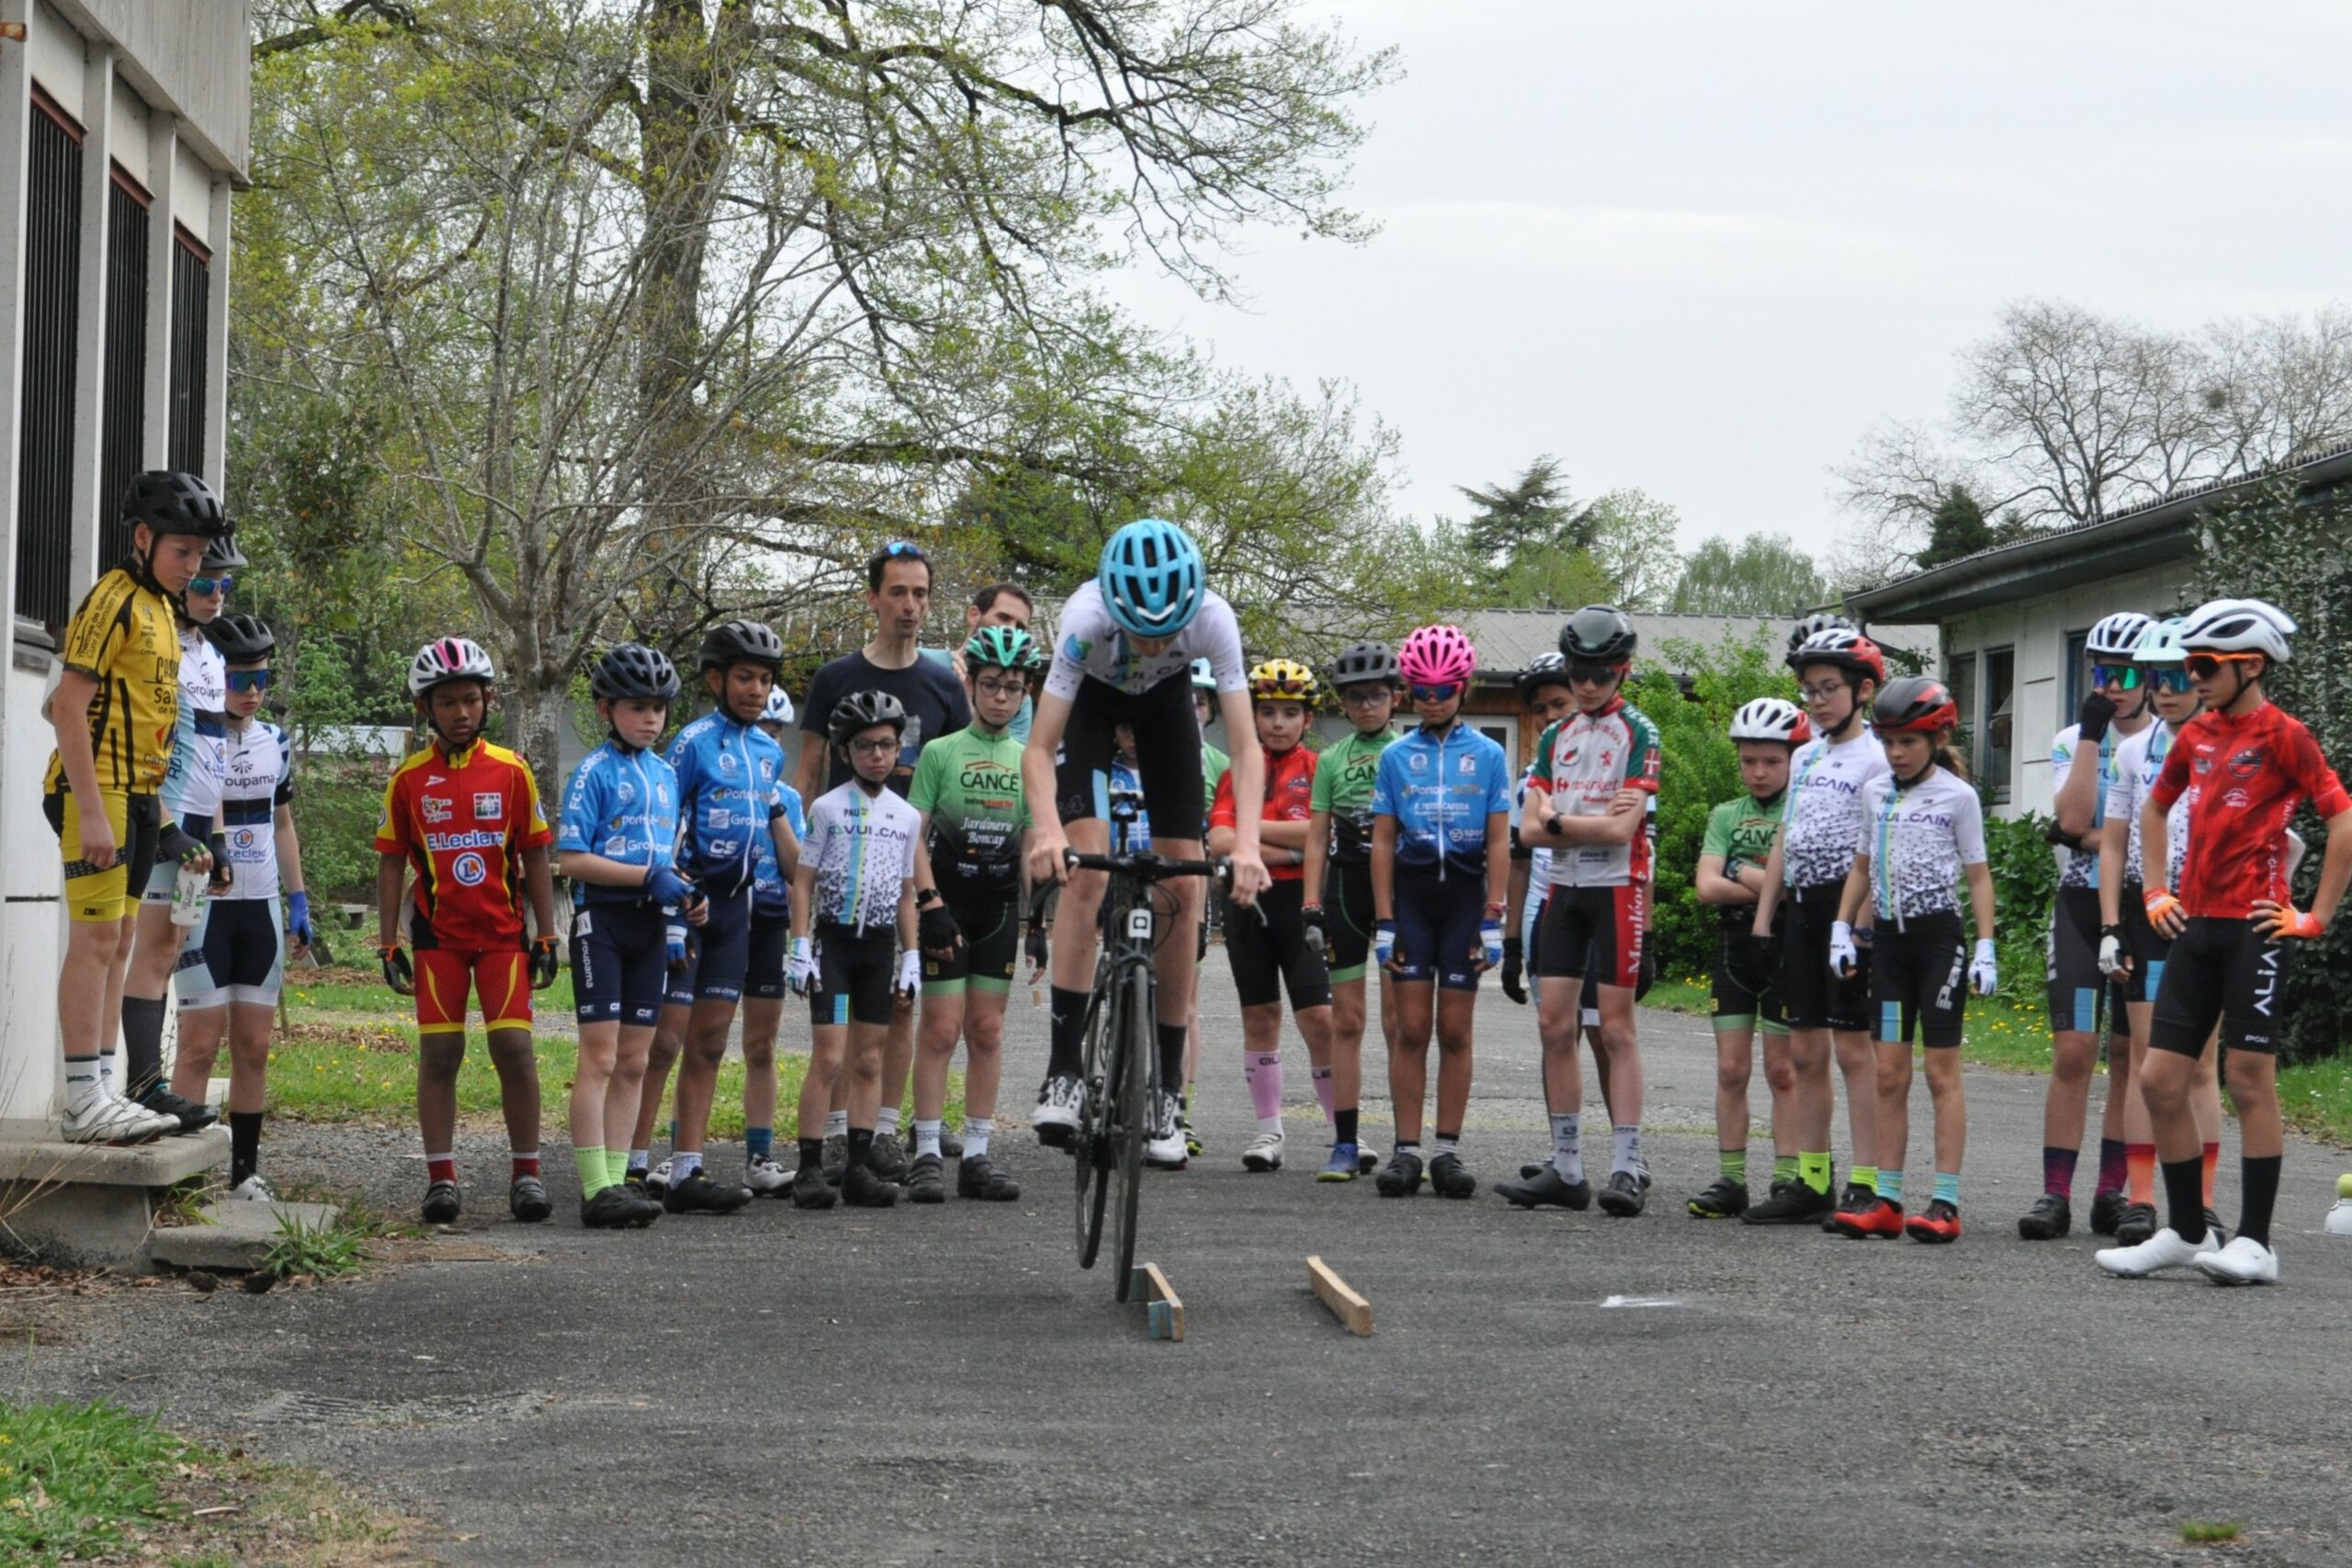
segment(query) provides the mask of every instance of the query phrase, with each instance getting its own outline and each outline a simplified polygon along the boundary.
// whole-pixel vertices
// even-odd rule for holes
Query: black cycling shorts
[[[750,927],[743,995],[746,998],[778,999],[787,995],[786,966],[789,945],[790,919],[788,913],[769,914],[754,909]]]
[[[2132,974],[2123,985],[2124,1000],[2132,1003],[2152,1003],[2156,997],[2173,942],[2157,932],[2145,911],[2143,887],[2138,884],[2125,884],[2121,893],[2122,947],[2133,963]]]
[[[1141,694],[1128,694],[1089,675],[1072,703],[1055,773],[1057,814],[1065,824],[1100,817],[1095,776],[1110,768],[1115,750],[1114,726],[1124,723],[1134,728],[1138,772],[1154,842],[1204,839],[1202,738],[1193,705],[1190,672],[1182,671]]]
[[[1833,976],[1827,964],[1832,927],[1837,919],[1844,885],[1838,882],[1795,889],[1778,915],[1782,946],[1781,987],[1791,1029],[1868,1032],[1874,1024],[1870,1004],[1871,953],[1868,945],[1860,945],[1857,975],[1841,980]]]
[[[951,957],[942,962],[926,953],[922,961],[922,987],[924,994],[957,995],[969,989],[1010,993],[1021,946],[1020,901],[1017,893],[998,901],[949,901],[944,905],[964,940]]]
[[[2155,998],[2151,1037],[2151,1047],[2193,1057],[2200,1055],[2219,1022],[2223,1047],[2276,1055],[2284,1034],[2286,986],[2293,966],[2292,944],[2265,938],[2248,919],[2192,918],[2172,944]]]
[[[753,925],[750,887],[725,897],[712,897],[707,900],[708,915],[703,926],[689,929],[688,961],[684,969],[669,974],[666,1000],[669,1005],[687,1006],[704,998],[736,1003],[746,994],[751,967]]]
[[[1305,941],[1302,881],[1273,881],[1256,901],[1263,923],[1239,914],[1229,930],[1226,948],[1240,1005],[1245,1008],[1277,1003],[1286,990],[1293,1012],[1330,1005],[1331,992],[1326,964]]]
[[[1745,920],[1736,927],[1727,921],[1719,935],[1712,973],[1713,1017],[1716,1030],[1758,1027],[1770,1033],[1787,1033],[1787,1015],[1781,981],[1781,952],[1770,943],[1758,948],[1747,963],[1761,965],[1761,973],[1735,973],[1734,942],[1747,941],[1750,924]],[[1751,987],[1750,981],[1760,983],[1761,989]]]
[[[2048,1002],[2052,1032],[2097,1032],[2104,1010],[2109,1033],[2129,1035],[2128,1021],[2121,1011],[2122,987],[2108,979],[2098,967],[2100,930],[2099,897],[2096,888],[2061,887],[2054,897],[2048,951]]]
[[[1483,944],[1480,929],[1484,916],[1486,886],[1485,878],[1453,871],[1442,875],[1436,867],[1398,867],[1394,876],[1396,979],[1397,984],[1436,984],[1442,989],[1476,991],[1479,987]]]
[[[1546,901],[1537,935],[1536,973],[1542,978],[1593,977],[1599,984],[1631,988],[1640,986],[1648,916],[1648,886],[1637,882],[1610,886],[1554,886]]]
[[[1337,862],[1329,863],[1324,895],[1329,979],[1334,983],[1363,979],[1369,958],[1374,909],[1369,863]]]
[[[1957,911],[1915,916],[1899,928],[1881,923],[1872,944],[1871,995],[1879,1017],[1873,1037],[1881,1043],[1910,1044],[1916,1036],[1928,1048],[1957,1048],[1962,1043],[1968,983],[1966,938]]]
[[[582,1024],[615,1021],[633,1027],[655,1023],[668,990],[666,919],[659,907],[642,901],[584,904],[574,912],[570,948],[577,1021]]]
[[[821,922],[817,927],[814,944],[818,965],[818,988],[810,994],[812,1025],[819,1027],[847,1024],[888,1025],[893,1020],[892,988],[898,955],[895,928],[889,925],[871,926],[861,931],[846,924]]]

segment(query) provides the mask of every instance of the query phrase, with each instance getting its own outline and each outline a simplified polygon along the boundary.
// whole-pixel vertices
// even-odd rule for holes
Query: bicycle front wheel
[[[1082,1101],[1071,1152],[1075,1176],[1074,1227],[1079,1263],[1082,1269],[1092,1269],[1099,1252],[1109,1193],[1106,1173],[1110,1164],[1108,1063],[1114,1055],[1107,1043],[1117,1023],[1115,998],[1105,1003],[1105,987],[1099,978],[1085,1028],[1081,1074]]]
[[[1158,1053],[1155,1025],[1153,969],[1148,963],[1136,963],[1121,979],[1116,1048],[1112,1066],[1111,1167],[1103,1180],[1113,1201],[1116,1299],[1125,1303],[1131,1297],[1145,1145],[1150,1133],[1158,1084]]]

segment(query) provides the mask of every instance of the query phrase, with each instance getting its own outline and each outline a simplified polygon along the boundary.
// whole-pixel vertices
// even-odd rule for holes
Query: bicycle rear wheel
[[[1158,1068],[1153,970],[1148,963],[1136,963],[1118,982],[1121,1002],[1113,1069],[1114,1087],[1111,1099],[1110,1168],[1103,1178],[1113,1201],[1116,1300],[1126,1303],[1131,1294],[1143,1168],[1143,1154],[1153,1113]]]
[[[1105,1175],[1110,1156],[1108,1134],[1109,1111],[1107,1059],[1112,1054],[1105,1044],[1115,1023],[1115,1005],[1105,1005],[1103,986],[1099,978],[1085,1030],[1081,1074],[1082,1101],[1071,1152],[1075,1176],[1074,1227],[1079,1263],[1082,1269],[1092,1269],[1098,1255],[1108,1200],[1108,1185]]]

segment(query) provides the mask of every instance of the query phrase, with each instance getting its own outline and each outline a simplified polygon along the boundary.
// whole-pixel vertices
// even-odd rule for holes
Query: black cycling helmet
[[[1611,664],[1627,663],[1636,650],[1638,638],[1631,615],[1613,606],[1596,604],[1575,612],[1564,625],[1559,636],[1559,652],[1569,661]]]
[[[211,539],[225,536],[231,527],[218,496],[198,475],[165,470],[150,470],[134,477],[121,502],[120,518],[125,526],[144,525],[154,534],[193,535]]]
[[[1835,629],[1852,629],[1853,623],[1842,615],[1833,612],[1816,612],[1797,621],[1788,637],[1787,652],[1793,655],[1808,640],[1821,631]]]
[[[274,634],[257,617],[245,614],[225,614],[204,626],[204,634],[228,663],[254,662],[271,656],[276,647]]]
[[[616,645],[601,657],[590,674],[593,695],[608,700],[640,699],[674,702],[681,689],[681,679],[672,660],[663,653],[635,642]]]
[[[846,742],[850,737],[873,728],[886,724],[903,735],[908,719],[904,706],[895,695],[879,690],[866,690],[847,694],[834,707],[829,718],[829,739],[836,746]]]
[[[1394,684],[1400,679],[1395,649],[1387,644],[1370,641],[1360,641],[1346,648],[1333,663],[1329,672],[1329,683],[1335,688],[1354,684],[1373,682]]]
[[[211,538],[198,569],[199,575],[214,575],[249,568],[251,564],[236,542],[232,525],[222,533]]]
[[[778,673],[785,656],[783,642],[774,629],[762,622],[739,618],[716,626],[706,634],[697,655],[697,670],[724,669],[739,664],[763,665]]]
[[[1569,686],[1569,661],[1562,653],[1545,652],[1535,657],[1516,678],[1517,693],[1522,705],[1532,705],[1534,692],[1544,685]]]

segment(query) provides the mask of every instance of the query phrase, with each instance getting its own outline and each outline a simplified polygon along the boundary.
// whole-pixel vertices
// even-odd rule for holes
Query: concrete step
[[[282,1236],[288,1221],[314,1230],[333,1224],[340,1211],[333,1205],[303,1202],[260,1202],[223,1199],[206,1205],[200,1212],[204,1224],[155,1229],[149,1239],[148,1255],[156,1264],[219,1271],[243,1271],[257,1268]]]
[[[9,1206],[0,1235],[0,1247],[11,1252],[111,1268],[147,1268],[146,1244],[151,1226],[151,1191],[228,1163],[231,1150],[227,1128],[216,1125],[191,1135],[164,1138],[132,1147],[0,1140],[0,1200]]]

